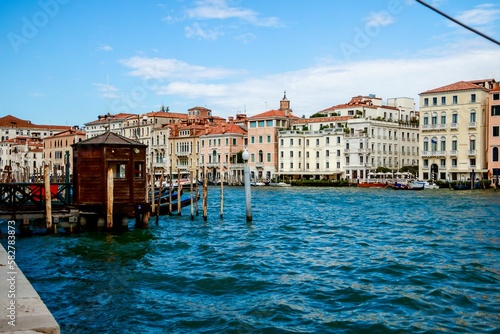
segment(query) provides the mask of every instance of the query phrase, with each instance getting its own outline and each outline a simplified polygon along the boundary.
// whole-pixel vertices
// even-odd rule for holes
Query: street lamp
[[[249,154],[246,147],[245,148],[242,154],[242,158],[244,161],[244,183],[245,191],[246,213],[246,218],[247,222],[251,222],[252,220],[251,203],[251,193],[250,176],[250,172],[248,164],[249,156]]]

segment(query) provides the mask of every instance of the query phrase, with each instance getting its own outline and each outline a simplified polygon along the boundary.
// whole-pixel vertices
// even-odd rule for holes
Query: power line
[[[457,20],[443,12],[432,6],[420,0],[415,0],[419,3],[425,6],[439,14],[454,22],[463,27],[483,37],[496,44],[500,46],[500,42],[491,37],[490,37],[471,27],[470,27],[463,23]]]

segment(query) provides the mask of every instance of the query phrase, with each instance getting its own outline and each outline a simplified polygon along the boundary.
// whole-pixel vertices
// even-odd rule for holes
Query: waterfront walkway
[[[21,271],[12,261],[15,256],[15,248],[10,248],[8,254],[4,247],[0,244],[0,306],[1,310],[0,315],[0,333],[21,333],[25,334],[30,333],[39,333],[56,334],[60,333],[60,327],[38,294]]]

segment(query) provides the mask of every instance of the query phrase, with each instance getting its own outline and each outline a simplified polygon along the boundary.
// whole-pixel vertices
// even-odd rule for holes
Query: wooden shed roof
[[[74,144],[72,146],[90,145],[94,145],[105,146],[110,145],[117,146],[115,145],[132,146],[148,146],[139,142],[109,131],[102,134],[82,141]]]

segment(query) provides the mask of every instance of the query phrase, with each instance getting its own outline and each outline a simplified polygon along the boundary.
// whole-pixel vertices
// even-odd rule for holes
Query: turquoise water
[[[87,233],[71,236],[45,236],[17,239],[17,262],[60,324],[62,333],[500,333],[500,192],[478,190],[468,191],[435,190],[423,191],[395,191],[386,189],[253,187],[253,223],[247,224],[245,220],[244,188],[226,188],[224,218],[219,217],[219,188],[209,188],[209,217],[205,223],[200,213],[192,222],[187,209],[182,216],[161,216],[158,226],[152,219],[149,230],[134,230],[120,234]]]

